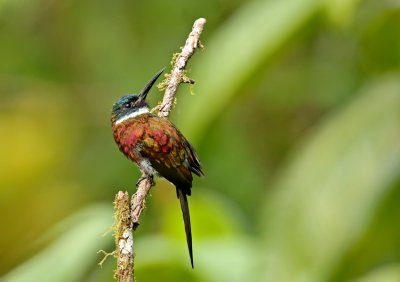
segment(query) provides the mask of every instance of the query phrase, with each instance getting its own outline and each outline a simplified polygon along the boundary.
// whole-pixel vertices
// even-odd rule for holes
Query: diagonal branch
[[[145,200],[151,188],[152,182],[149,178],[144,178],[140,183],[136,192],[132,197],[130,203],[125,199],[130,195],[121,191],[117,194],[116,199],[117,214],[124,214],[128,210],[130,213],[129,220],[121,220],[127,217],[118,218],[116,240],[118,240],[117,248],[118,266],[115,275],[119,282],[134,282],[134,265],[133,242],[132,232],[138,228],[140,217],[145,207]],[[200,37],[206,22],[205,18],[201,18],[196,20],[183,48],[181,53],[177,56],[171,74],[166,75],[167,79],[162,83],[166,88],[162,103],[159,107],[158,116],[168,118],[174,102],[177,89],[180,83],[187,82],[194,83],[185,76],[185,69],[188,61],[195,51],[197,47],[201,46]]]
[[[170,74],[165,83],[166,89],[161,106],[159,108],[158,116],[168,118],[170,112],[172,107],[179,84],[183,82],[182,78],[184,75],[184,71],[188,61],[195,51],[195,50],[199,44],[200,35],[206,22],[205,18],[200,18],[194,22],[192,31],[189,35],[185,45],[181,52],[176,59],[175,64]],[[151,187],[151,181],[145,178],[144,180],[140,182],[138,189],[132,198],[132,221],[135,230],[139,222],[140,216],[144,208],[145,199]]]
[[[201,46],[200,39],[201,34],[206,21],[204,18],[199,18],[201,19],[196,20],[193,26],[192,31],[187,38],[186,43],[181,52],[176,59],[175,64],[167,81],[163,82],[165,84],[166,88],[164,96],[163,101],[159,109],[158,116],[168,118],[170,111],[172,107],[179,84],[183,82],[185,76],[184,71],[186,67],[188,61],[194,53],[197,47]]]

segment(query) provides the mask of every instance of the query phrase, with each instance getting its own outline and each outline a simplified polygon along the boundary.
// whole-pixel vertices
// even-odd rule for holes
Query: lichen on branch
[[[114,227],[114,233],[115,241],[116,245],[117,267],[115,271],[114,276],[118,281],[129,282],[133,282],[134,278],[133,269],[134,269],[133,242],[131,211],[130,198],[128,192],[119,191],[116,196],[114,201],[116,212],[116,224]]]

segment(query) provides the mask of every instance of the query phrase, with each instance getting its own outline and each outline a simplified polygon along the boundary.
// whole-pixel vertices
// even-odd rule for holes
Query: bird
[[[189,208],[187,196],[191,196],[191,191],[193,178],[192,173],[200,177],[204,176],[202,165],[194,147],[174,124],[164,117],[160,117],[150,112],[148,103],[146,98],[151,88],[164,70],[164,68],[154,76],[138,94],[129,94],[122,97],[112,105],[111,121],[114,138],[121,152],[137,166],[143,175],[136,183],[137,187],[142,179],[147,178],[151,180],[152,185],[154,185],[154,176],[164,177],[176,187],[177,196],[180,202],[184,222],[187,244],[192,268],[194,268],[193,261],[192,237]]]

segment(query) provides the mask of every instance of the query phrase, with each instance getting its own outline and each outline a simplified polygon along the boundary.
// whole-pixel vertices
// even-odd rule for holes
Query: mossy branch
[[[145,200],[149,192],[153,182],[148,178],[143,178],[138,187],[136,192],[130,200],[127,192],[118,191],[115,199],[116,217],[116,223],[114,227],[115,233],[116,251],[115,255],[118,259],[117,266],[115,273],[115,278],[120,282],[135,282],[134,273],[133,232],[139,225],[140,217],[145,207]],[[189,79],[186,75],[185,69],[188,61],[198,47],[202,48],[200,41],[200,36],[206,21],[203,17],[196,20],[183,48],[181,52],[173,55],[173,67],[171,73],[165,75],[166,79],[159,85],[159,89],[164,87],[165,91],[162,103],[157,107],[159,116],[167,119],[174,103],[177,89],[180,83],[188,83],[193,84],[194,80]]]
[[[185,69],[188,61],[194,53],[197,47],[203,47],[200,42],[200,36],[203,30],[203,28],[206,22],[205,18],[201,18],[196,20],[193,26],[192,31],[187,38],[185,46],[182,49],[181,53],[173,55],[173,61],[175,61],[174,65],[170,74],[166,75],[166,79],[158,87],[165,88],[165,92],[162,103],[159,109],[158,115],[161,117],[168,118],[170,112],[174,101],[177,89],[180,83],[184,82],[189,83],[194,83],[194,81],[190,79],[186,76]]]

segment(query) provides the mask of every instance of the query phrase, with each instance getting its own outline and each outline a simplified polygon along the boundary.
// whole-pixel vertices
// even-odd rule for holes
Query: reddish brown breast
[[[121,123],[114,126],[113,134],[116,142],[121,152],[125,154],[129,158],[136,163],[138,162],[138,153],[136,149],[136,146],[139,140],[141,140],[145,131],[145,123],[141,122],[140,118],[133,118]]]

